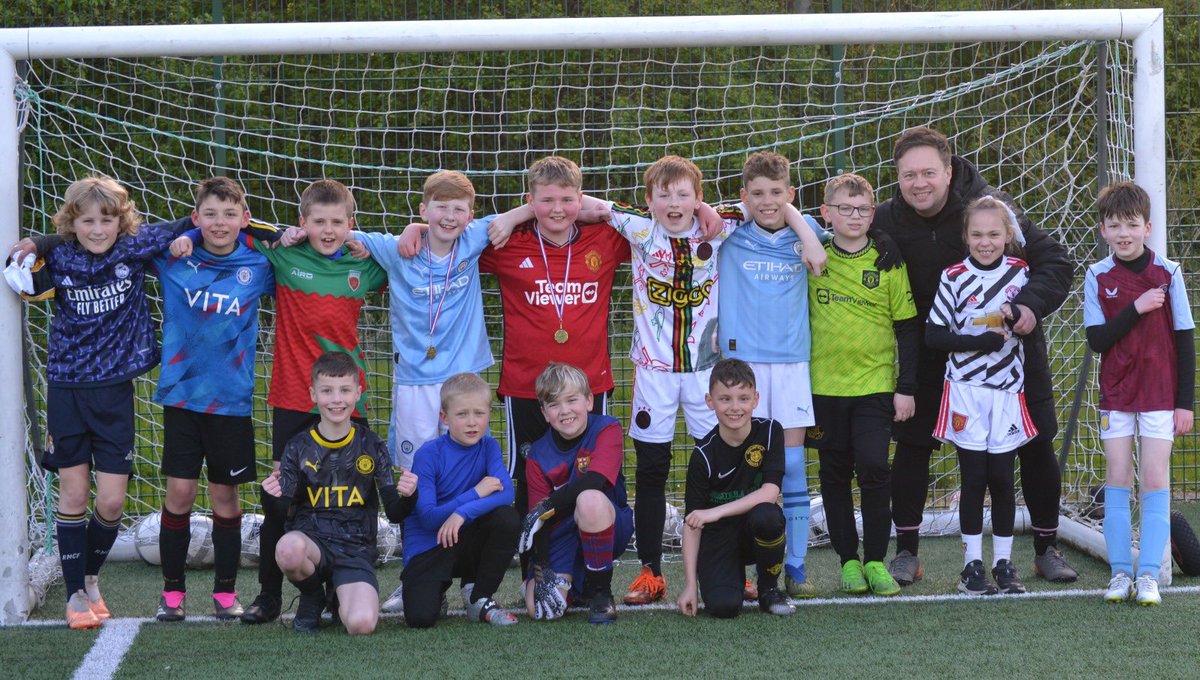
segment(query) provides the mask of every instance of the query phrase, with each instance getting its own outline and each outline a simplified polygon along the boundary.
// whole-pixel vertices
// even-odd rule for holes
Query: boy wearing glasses
[[[913,415],[919,326],[906,269],[903,265],[884,271],[875,265],[878,252],[868,232],[874,211],[873,188],[865,178],[848,172],[827,181],[821,215],[834,234],[825,247],[828,257],[825,274],[812,280],[808,288],[812,345],[810,368],[815,424],[807,430],[807,446],[818,450],[821,487],[830,538],[842,564],[840,590],[853,594],[897,595],[901,589],[884,564],[891,532],[889,449],[892,421],[905,421]],[[851,483],[857,473],[863,522],[863,558],[860,562]],[[899,350],[899,375],[896,379],[893,368],[897,346]]]

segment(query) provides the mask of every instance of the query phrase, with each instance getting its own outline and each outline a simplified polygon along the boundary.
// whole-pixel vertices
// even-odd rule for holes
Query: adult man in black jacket
[[[1030,221],[1007,194],[989,185],[970,162],[952,154],[945,135],[924,126],[903,131],[896,144],[893,158],[900,186],[895,196],[877,206],[872,227],[890,235],[898,245],[906,263],[919,319],[927,319],[943,269],[968,257],[963,240],[962,210],[974,199],[984,195],[996,195],[1013,209],[1022,231],[1031,278],[1012,302],[1021,310],[1012,330],[1023,337],[1025,352],[1025,391],[1027,406],[1040,435],[1019,449],[1023,493],[1034,529],[1035,571],[1051,581],[1070,582],[1078,577],[1056,547],[1061,477],[1052,445],[1058,427],[1041,320],[1058,309],[1070,291],[1074,268],[1064,247]],[[899,583],[906,586],[922,576],[917,552],[920,526],[928,492],[930,455],[940,444],[931,437],[940,404],[947,354],[927,348],[923,341],[919,358],[915,417],[892,426],[896,445],[892,473],[893,516],[897,531],[897,554],[888,568]]]

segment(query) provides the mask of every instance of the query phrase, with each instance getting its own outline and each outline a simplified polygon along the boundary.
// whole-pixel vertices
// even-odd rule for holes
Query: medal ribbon
[[[560,328],[562,330],[565,307],[566,286],[569,279],[569,273],[571,264],[573,233],[568,237],[566,267],[563,280],[561,293],[557,296],[551,291],[551,299],[560,323]],[[547,276],[547,281],[553,283],[551,271],[550,270],[542,236],[540,230],[538,230],[538,239],[541,255]]]
[[[456,238],[451,250],[442,292],[435,313],[433,302],[433,273],[432,269],[433,261],[432,252],[428,242],[428,236],[426,233],[427,263],[429,278],[429,345],[434,347],[433,338],[435,329],[440,317],[445,299],[448,293],[449,283],[454,267],[458,242]]]

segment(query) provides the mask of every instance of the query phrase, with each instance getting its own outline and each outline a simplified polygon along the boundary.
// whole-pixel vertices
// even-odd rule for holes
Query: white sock
[[[1011,553],[1013,538],[1012,536],[1001,536],[993,535],[993,547],[994,557],[993,566],[996,566],[1000,560],[1011,560]]]
[[[964,566],[975,560],[982,560],[982,534],[971,535],[963,534],[962,536],[964,552]]]

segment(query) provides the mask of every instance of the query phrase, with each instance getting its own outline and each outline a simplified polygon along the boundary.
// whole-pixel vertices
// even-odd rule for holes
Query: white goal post
[[[1077,10],[860,14],[747,15],[741,16],[323,23],[0,29],[0,199],[0,245],[6,249],[20,238],[21,190],[17,63],[30,60],[59,59],[431,52],[771,46],[1016,41],[1131,41],[1133,65],[1132,99],[1134,179],[1151,194],[1153,223],[1167,226],[1165,145],[1163,12],[1159,9]],[[0,546],[0,625],[24,622],[30,611],[28,562],[29,553],[26,469],[27,435],[22,399],[17,396],[22,382],[22,304],[14,295],[0,294],[0,383],[9,391],[0,409]],[[1166,228],[1153,230],[1151,248],[1166,253]]]

